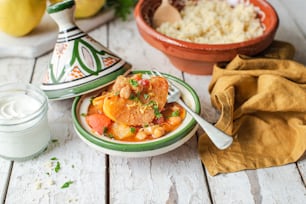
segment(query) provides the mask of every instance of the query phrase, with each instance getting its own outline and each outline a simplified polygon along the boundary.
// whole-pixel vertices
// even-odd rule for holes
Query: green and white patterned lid
[[[48,64],[47,72],[43,81],[41,88],[51,100],[58,100],[70,98],[94,91],[111,83],[120,75],[127,75],[131,70],[131,65],[123,60],[100,43],[78,28],[74,21],[74,14],[75,4],[74,0],[67,0],[59,3],[49,5],[47,9],[48,13],[55,21],[58,25],[59,29],[58,37],[54,47],[54,50],[51,58]]]

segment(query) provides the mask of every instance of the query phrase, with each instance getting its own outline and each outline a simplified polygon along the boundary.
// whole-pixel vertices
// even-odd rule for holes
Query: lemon
[[[46,7],[46,0],[0,0],[0,30],[9,35],[17,37],[26,35],[34,29],[40,22],[44,14]]]
[[[107,0],[75,0],[76,7],[75,14],[74,13],[75,18],[87,18],[93,16],[98,13],[101,8],[105,5],[106,1]],[[49,0],[51,4],[52,3],[56,3],[64,0]]]

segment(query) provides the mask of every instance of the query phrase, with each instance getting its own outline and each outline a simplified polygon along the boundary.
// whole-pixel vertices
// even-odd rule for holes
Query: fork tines
[[[178,88],[172,83],[171,82],[171,81],[164,76],[158,71],[154,69],[155,70],[151,70],[152,77],[153,76],[159,76],[164,77],[167,81],[169,86],[168,87],[168,95],[171,95],[177,92],[178,90]]]
[[[163,77],[163,76],[159,71],[155,70],[152,70],[150,71],[153,76],[159,76]]]

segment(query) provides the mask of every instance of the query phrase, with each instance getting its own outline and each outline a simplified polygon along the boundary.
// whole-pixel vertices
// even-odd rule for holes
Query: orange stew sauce
[[[103,135],[117,140],[134,142],[139,141],[144,141],[159,138],[176,129],[184,120],[186,112],[178,103],[167,103],[168,83],[166,79],[162,77],[143,78],[140,74],[127,77],[121,76],[117,78],[114,84],[97,97],[93,98],[86,115],[86,121],[95,135],[101,136]]]
[[[161,117],[157,119],[157,118],[152,121],[152,123],[144,126],[130,126],[126,127],[126,131],[129,131],[130,133],[128,137],[123,137],[118,136],[114,130],[114,122],[109,118],[110,123],[107,127],[103,127],[99,129],[103,130],[99,132],[96,130],[100,128],[89,125],[97,135],[103,135],[117,140],[134,142],[141,141],[157,139],[151,135],[153,134],[148,134],[147,137],[143,138],[136,137],[137,133],[141,130],[146,129],[150,129],[150,127],[154,127],[157,125],[164,128],[165,132],[161,137],[166,134],[176,129],[182,122],[185,117],[186,113],[185,109],[182,108],[179,104],[175,103],[167,103],[161,113]],[[96,107],[91,104],[89,107],[88,112],[86,116],[87,124],[90,116],[98,114],[99,115],[104,115],[101,117],[108,117],[101,113]],[[149,132],[151,131],[146,131]]]

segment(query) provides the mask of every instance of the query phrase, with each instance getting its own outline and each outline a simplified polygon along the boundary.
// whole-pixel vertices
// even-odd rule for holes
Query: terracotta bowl
[[[152,46],[164,53],[168,57],[172,64],[180,70],[188,73],[202,75],[208,75],[212,73],[213,65],[218,62],[227,62],[233,59],[238,54],[242,54],[250,56],[253,56],[259,53],[268,47],[272,42],[278,27],[279,21],[278,16],[274,8],[265,0],[249,0],[252,4],[260,8],[264,12],[265,16],[261,18],[265,28],[263,35],[244,42],[225,44],[201,44],[188,42],[172,38],[160,33],[153,28],[152,23],[152,17],[157,7],[161,4],[161,0],[139,0],[134,11],[137,27],[142,37],[146,41]],[[179,9],[182,9],[178,7],[179,0],[173,0],[171,3]]]

